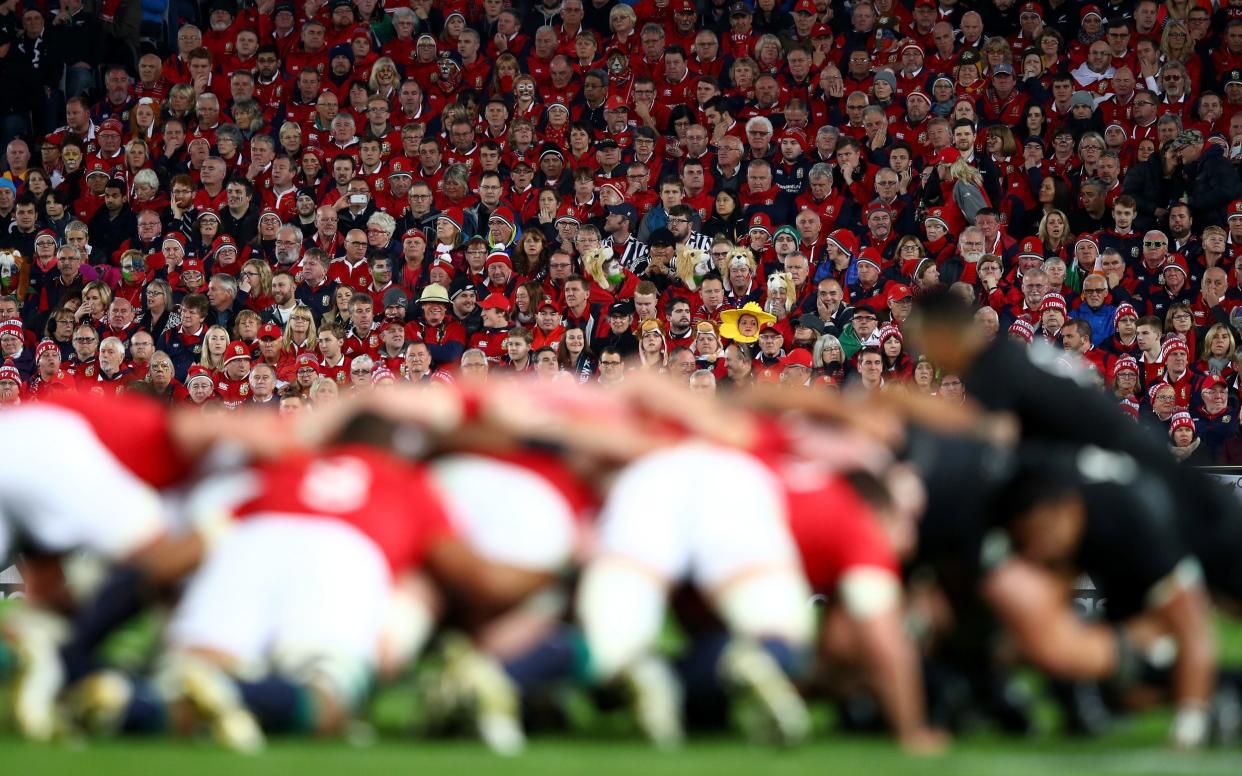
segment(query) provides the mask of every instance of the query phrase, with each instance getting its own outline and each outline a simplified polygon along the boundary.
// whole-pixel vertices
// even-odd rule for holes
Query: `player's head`
[[[912,351],[922,353],[946,373],[961,374],[967,373],[976,356],[987,344],[987,340],[975,324],[974,317],[975,310],[958,295],[944,288],[928,290],[921,298],[903,330],[907,332],[906,341]]]
[[[332,445],[360,445],[372,447],[387,451],[406,457],[416,457],[425,454],[426,442],[425,435],[419,430],[403,425],[370,410],[360,410],[353,413],[331,440]]]

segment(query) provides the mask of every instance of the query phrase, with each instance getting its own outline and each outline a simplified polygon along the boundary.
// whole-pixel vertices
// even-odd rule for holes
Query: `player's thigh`
[[[296,652],[338,655],[371,666],[374,661],[392,586],[392,579],[387,563],[377,545],[354,528],[334,520],[299,520],[287,552],[292,553],[291,561],[285,568],[286,578],[282,586],[279,611],[274,624],[273,651],[283,653]]]
[[[445,497],[455,524],[471,546],[485,558],[523,568],[544,571],[556,571],[569,561],[575,541],[576,523],[570,507],[562,495],[543,478],[527,469],[506,462],[475,456],[452,456],[437,463],[432,469],[435,482]]]
[[[289,583],[284,561],[296,548],[291,532],[273,528],[261,520],[243,520],[219,542],[193,577],[174,613],[168,629],[170,647],[206,649],[231,656],[242,667],[260,666],[272,640],[282,603],[282,588]]]
[[[622,469],[611,487],[600,515],[596,551],[600,557],[617,558],[635,563],[670,581],[680,579],[689,572],[692,548],[690,530],[694,494],[687,486],[688,471],[672,468],[684,464],[684,456],[679,448],[650,454]]]
[[[754,457],[732,450],[709,449],[701,452],[696,465],[720,472],[716,486],[701,495],[694,511],[692,562],[694,580],[705,589],[714,588],[735,578],[758,570],[774,568],[800,568],[797,552],[789,532],[783,493],[774,475]]]

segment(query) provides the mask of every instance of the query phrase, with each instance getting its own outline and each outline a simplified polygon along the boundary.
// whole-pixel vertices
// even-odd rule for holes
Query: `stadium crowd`
[[[905,346],[901,325],[926,290],[945,284],[973,300],[988,331],[1061,350],[1143,423],[1169,431],[1181,454],[1197,461],[1239,462],[1237,365],[1242,241],[1242,6],[1143,1],[1099,5],[879,0],[837,8],[827,3],[553,2],[510,8],[503,3],[207,3],[197,21],[176,10],[175,49],[116,27],[139,3],[89,10],[72,1],[57,9],[0,9],[5,85],[44,84],[4,103],[5,165],[0,187],[0,303],[3,401],[42,396],[56,384],[109,393],[134,380],[153,381],[170,400],[224,405],[289,400],[389,379],[448,379],[471,370],[525,370],[614,383],[632,369],[670,369],[707,386],[784,379],[820,390],[847,383],[957,396],[959,380]]]

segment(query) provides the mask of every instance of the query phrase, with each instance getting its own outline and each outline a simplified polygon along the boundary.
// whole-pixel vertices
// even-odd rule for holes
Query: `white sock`
[[[578,589],[577,609],[595,675],[600,681],[607,682],[649,650],[656,643],[663,620],[667,594],[666,588],[653,576],[629,564],[605,559],[593,562],[584,573]]]
[[[725,622],[731,634],[755,638],[777,638],[796,648],[809,647],[814,629],[814,613],[811,601],[812,593],[804,578],[796,571],[775,569],[745,575],[720,587],[713,596],[718,613]]]
[[[392,590],[386,609],[378,649],[378,673],[382,676],[394,676],[415,660],[422,652],[435,627],[437,618],[431,604],[426,598],[420,586],[413,583],[399,584]]]

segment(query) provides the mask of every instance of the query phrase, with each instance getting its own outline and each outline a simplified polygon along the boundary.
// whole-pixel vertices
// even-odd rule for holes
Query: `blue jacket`
[[[1070,312],[1070,317],[1087,321],[1091,327],[1091,337],[1093,346],[1099,346],[1114,335],[1114,318],[1116,310],[1116,306],[1109,304],[1102,305],[1098,310],[1093,310],[1083,302]]]

